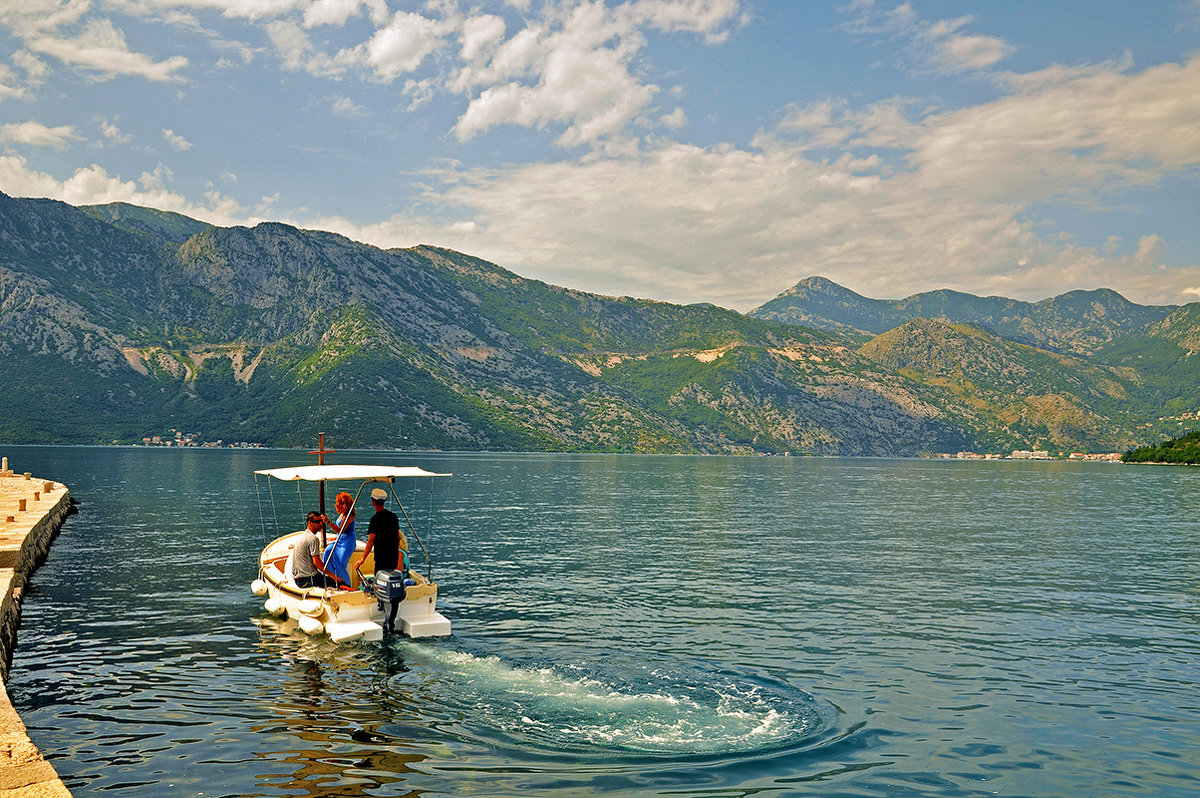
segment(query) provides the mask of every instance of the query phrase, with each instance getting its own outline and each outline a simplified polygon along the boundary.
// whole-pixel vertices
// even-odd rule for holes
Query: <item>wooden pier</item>
[[[30,575],[44,559],[52,540],[71,510],[71,499],[67,488],[63,484],[36,478],[31,473],[14,473],[5,457],[0,465],[0,597],[0,699],[0,798],[70,798],[70,792],[28,737],[25,726],[11,704],[5,687],[19,624],[22,598]]]

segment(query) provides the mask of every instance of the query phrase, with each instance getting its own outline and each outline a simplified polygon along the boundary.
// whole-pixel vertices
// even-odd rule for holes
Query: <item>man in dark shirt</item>
[[[360,567],[374,549],[375,555],[375,571],[388,570],[397,570],[400,563],[400,550],[407,550],[407,540],[400,528],[397,515],[385,508],[387,492],[379,488],[374,488],[370,494],[375,512],[370,520],[368,528],[368,538],[362,557],[356,565]]]

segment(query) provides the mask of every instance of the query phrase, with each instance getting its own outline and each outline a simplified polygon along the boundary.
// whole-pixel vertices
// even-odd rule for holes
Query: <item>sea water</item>
[[[31,581],[8,689],[34,740],[76,796],[635,795],[665,796],[920,795],[1194,795],[1200,787],[1200,470],[1103,464],[842,459],[341,452],[330,460],[420,466],[456,476],[396,487],[431,555],[441,610],[455,625],[451,638],[334,645],[269,618],[248,588],[264,540],[299,527],[316,494],[252,476],[255,469],[308,462],[301,451],[6,447],[13,468],[67,483],[80,504]]]

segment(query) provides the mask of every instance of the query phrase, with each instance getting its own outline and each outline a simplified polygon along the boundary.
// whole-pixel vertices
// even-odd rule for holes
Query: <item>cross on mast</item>
[[[327,450],[325,447],[325,432],[320,432],[319,436],[318,449],[313,451],[309,451],[308,454],[318,456],[318,465],[324,465],[324,455],[329,454],[336,453],[337,450]],[[325,495],[324,490],[325,484],[325,480],[318,480],[318,496],[321,515],[325,515]],[[322,546],[326,545],[326,528],[324,524],[322,526]]]

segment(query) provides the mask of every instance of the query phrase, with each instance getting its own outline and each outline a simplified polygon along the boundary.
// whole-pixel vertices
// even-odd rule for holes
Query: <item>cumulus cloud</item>
[[[354,0],[318,0],[300,16],[281,14],[267,24],[268,34],[285,68],[338,79],[352,74],[385,84],[404,79],[404,91],[418,108],[440,92],[466,97],[466,106],[452,129],[456,137],[463,142],[504,124],[559,131],[557,144],[572,147],[622,139],[631,123],[647,111],[659,88],[638,75],[637,65],[649,29],[689,32],[718,42],[746,18],[741,0],[641,0],[613,5],[599,0],[570,0],[549,4],[530,14],[510,36],[505,17],[472,9],[465,11],[453,0],[425,4],[420,12],[402,10],[385,17],[375,4]],[[367,7],[375,28],[367,39],[333,51],[308,35],[318,25],[341,25]],[[679,123],[679,115],[664,116],[662,124]],[[431,75],[432,64],[449,64]]]
[[[460,56],[464,62],[473,62],[492,53],[502,40],[506,30],[506,24],[501,17],[488,14],[471,17],[464,21],[460,35],[461,45]]]
[[[177,134],[171,129],[163,129],[162,132],[164,139],[173,149],[179,152],[183,152],[188,150],[192,147],[191,143],[181,135]]]
[[[302,70],[315,76],[328,77],[339,77],[362,63],[364,47],[346,48],[331,56],[318,50],[311,41],[308,35],[299,24],[289,21],[276,21],[267,25],[267,33],[281,58],[285,69]]]
[[[7,99],[24,97],[26,93],[24,87],[20,85],[19,81],[13,70],[0,64],[0,101]]]
[[[825,274],[871,296],[896,297],[937,286],[1037,300],[1076,287],[1109,285],[1118,273],[1122,289],[1139,301],[1178,301],[1182,289],[1200,284],[1200,265],[1167,269],[1162,264],[1163,239],[1149,231],[1129,251],[1117,240],[1092,247],[1062,236],[1035,213],[1039,203],[1073,198],[1084,205],[1100,194],[1148,184],[1200,167],[1200,60],[1199,56],[1183,64],[1165,64],[1134,73],[1117,65],[1069,70],[1056,67],[1008,80],[1005,97],[953,111],[928,112],[894,101],[854,110],[842,100],[796,110],[777,131],[764,132],[751,147],[697,147],[663,140],[633,155],[434,173],[425,211],[362,227],[339,218],[319,221],[343,233],[389,247],[431,241],[493,259],[530,276],[580,288],[682,301],[706,300],[749,310],[807,275]],[[819,157],[810,154],[816,140],[824,149]],[[830,159],[828,148],[844,151]]]
[[[347,117],[354,117],[365,116],[368,110],[363,106],[344,96],[336,96],[329,98],[330,111],[337,115]]]
[[[462,143],[508,125],[548,131],[560,146],[584,150],[580,157],[474,169],[455,163],[419,176],[428,191],[411,211],[371,225],[336,217],[275,217],[389,247],[431,242],[485,256],[531,276],[575,287],[682,301],[708,300],[748,310],[809,274],[823,273],[871,296],[898,296],[934,285],[1037,299],[1073,287],[1108,284],[1115,272],[1139,301],[1171,301],[1200,281],[1200,267],[1163,267],[1169,244],[1153,230],[1093,246],[1081,245],[1039,215],[1048,202],[1086,206],[1200,167],[1200,57],[1136,71],[1130,62],[1049,68],[1022,75],[997,71],[1014,49],[1005,40],[976,31],[971,17],[924,20],[908,3],[885,8],[865,0],[849,3],[845,30],[857,35],[892,37],[925,78],[988,72],[995,98],[953,110],[899,97],[864,105],[843,97],[809,99],[784,110],[782,122],[745,143],[696,146],[669,140],[688,120],[681,93],[664,103],[647,50],[663,31],[720,43],[743,23],[748,6],[738,0],[569,0],[468,4],[463,0],[431,0],[393,13],[383,0],[146,0],[28,0],[38,13],[0,9],[0,23],[21,31],[30,67],[16,61],[0,77],[0,96],[20,90],[19,69],[32,78],[43,55],[108,77],[121,74],[162,81],[181,78],[186,59],[159,60],[132,52],[116,25],[102,16],[114,9],[166,18],[169,11],[214,11],[264,28],[284,69],[345,81],[358,79],[416,108],[446,96],[455,107],[437,116]],[[162,164],[130,181],[92,164],[60,180],[8,152],[0,160],[0,183],[6,191],[90,203],[120,200],[173,210],[220,224],[248,222],[287,203],[276,194],[246,208],[213,190],[195,204],[172,191],[172,175]],[[345,116],[362,114],[363,91],[332,94],[327,84],[310,92],[310,105]],[[9,143],[53,147],[70,143],[68,131],[44,126],[7,133]],[[129,139],[108,119],[95,123],[110,143]],[[165,141],[186,149],[188,141],[164,128]]]
[[[377,31],[365,46],[366,60],[380,80],[389,82],[400,76],[417,70],[424,60],[441,45],[445,31],[445,25],[416,13],[397,12],[387,26]]]
[[[539,128],[552,124],[566,125],[556,142],[563,146],[576,146],[619,134],[647,107],[659,89],[634,77],[630,64],[643,43],[626,11],[612,11],[602,4],[583,3],[543,26],[530,26],[499,47],[494,58],[483,69],[465,70],[458,78],[459,85],[487,85],[470,103],[453,130],[458,138],[465,141],[503,123]]]
[[[165,187],[170,171],[161,166],[154,172],[142,174],[139,181],[124,180],[119,176],[110,175],[102,166],[94,164],[77,169],[64,181],[32,168],[24,157],[17,155],[0,155],[0,184],[10,196],[48,197],[79,205],[124,202],[176,212],[217,225],[251,224],[261,220],[248,214],[237,202],[216,192],[208,192],[205,203],[195,203]]]
[[[681,107],[676,107],[671,113],[660,116],[658,121],[661,126],[673,129],[677,129],[683,127],[687,122],[686,114]]]
[[[111,120],[100,117],[95,120],[100,129],[101,133],[108,142],[112,144],[122,144],[129,143],[133,137],[124,134],[116,124],[117,119]]]
[[[27,83],[32,86],[40,86],[45,80],[50,70],[46,63],[27,50],[20,50],[13,55],[11,63],[25,72]]]
[[[316,0],[304,10],[304,26],[310,28],[321,26],[343,26],[353,17],[357,16],[365,7],[372,21],[381,24],[387,16],[387,6],[385,0]]]
[[[732,24],[745,24],[748,20],[748,15],[742,8],[739,0],[641,0],[630,5],[627,10],[638,22],[645,21],[657,28],[667,31],[684,31],[704,35],[710,43],[720,43],[728,38]]]

